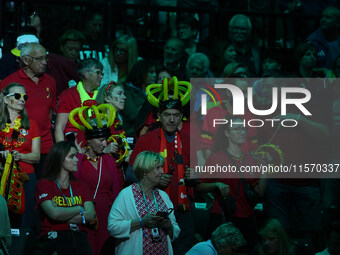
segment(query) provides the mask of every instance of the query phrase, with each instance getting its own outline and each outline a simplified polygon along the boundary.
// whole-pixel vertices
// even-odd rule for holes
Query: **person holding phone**
[[[156,188],[160,183],[163,172],[164,158],[155,152],[143,151],[136,157],[133,167],[135,174],[139,181],[124,189],[120,192],[111,209],[108,219],[108,227],[109,233],[117,239],[115,251],[115,255],[124,254],[173,254],[171,241],[177,238],[180,231],[173,212],[173,205],[168,195],[163,191]],[[168,218],[160,215],[169,212]]]

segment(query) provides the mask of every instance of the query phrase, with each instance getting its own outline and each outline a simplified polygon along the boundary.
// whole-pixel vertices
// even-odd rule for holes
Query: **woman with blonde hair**
[[[114,41],[110,50],[108,57],[104,58],[101,62],[104,67],[103,71],[104,75],[101,85],[108,84],[112,81],[119,83],[123,83],[126,79],[127,76],[131,69],[137,61],[138,55],[138,48],[136,39],[132,36],[125,34]]]

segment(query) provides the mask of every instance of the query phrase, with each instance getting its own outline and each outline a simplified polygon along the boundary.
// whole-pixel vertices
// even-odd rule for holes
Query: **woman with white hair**
[[[198,243],[187,252],[186,255],[214,255],[218,254],[229,255],[233,254],[233,252],[246,243],[239,229],[235,227],[231,222],[223,224],[216,228],[216,229],[212,234],[211,239],[207,241]]]

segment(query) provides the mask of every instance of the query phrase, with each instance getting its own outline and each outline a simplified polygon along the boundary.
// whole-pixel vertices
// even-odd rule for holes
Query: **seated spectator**
[[[111,47],[107,57],[103,58],[101,62],[103,65],[103,71],[104,75],[102,80],[101,85],[106,85],[113,81],[122,84],[126,79],[128,74],[134,65],[137,61],[138,55],[138,47],[136,39],[132,36],[125,34],[114,41]]]
[[[190,80],[190,78],[205,78],[212,77],[212,74],[209,74],[210,61],[209,59],[205,54],[201,53],[193,53],[188,59],[186,66],[186,70],[187,80]]]
[[[217,255],[215,254],[231,255],[246,243],[239,229],[235,227],[231,222],[223,224],[216,228],[216,229],[212,234],[211,238],[207,241],[198,243],[189,250],[185,255]]]
[[[229,26],[229,39],[233,44],[237,53],[236,61],[245,65],[248,69],[251,76],[254,77],[259,74],[261,66],[260,56],[256,48],[249,42],[252,29],[252,25],[250,19],[246,16],[241,14],[237,14],[230,19]]]
[[[61,55],[53,54],[49,54],[48,69],[48,73],[56,80],[57,96],[60,96],[61,92],[68,88],[76,85],[79,81],[79,77],[77,73],[77,63],[79,59],[79,53],[82,45],[84,41],[84,35],[80,31],[72,29],[73,30],[68,30],[62,35],[60,45],[60,51]]]
[[[104,33],[104,12],[101,8],[97,8],[94,6],[89,6],[87,10],[86,19],[86,23],[84,27],[84,31],[83,32],[85,36],[85,40],[80,51],[80,61],[88,58],[92,58],[96,59],[100,61],[107,56],[109,49],[109,43],[107,38]]]
[[[226,78],[235,78],[239,77],[243,78],[247,78],[249,77],[249,73],[247,68],[244,64],[236,62],[233,62],[226,65],[223,71],[223,77]]]
[[[275,219],[269,219],[265,224],[259,231],[260,236],[261,240],[258,245],[256,255],[278,255],[282,254],[289,255],[295,255],[295,248],[293,243],[283,227],[279,221]]]
[[[164,46],[163,57],[162,61],[160,64],[180,80],[182,80],[185,76],[185,67],[188,56],[188,55],[184,50],[184,43],[181,39],[177,38],[171,38],[166,41],[166,42]]]
[[[271,53],[264,57],[262,64],[262,76],[265,77],[271,76],[274,77],[282,77],[283,73],[282,66],[282,61],[280,56],[276,53]]]
[[[21,35],[17,37],[16,46],[16,47],[12,49],[10,53],[8,53],[4,54],[0,60],[0,81],[20,69],[20,50],[24,44],[29,43],[39,43],[39,39],[35,36],[33,30],[32,33],[24,33]]]
[[[0,195],[0,255],[9,254],[8,249],[10,248],[12,240],[11,235],[11,227],[8,212],[7,203],[5,199]],[[1,173],[0,176],[1,178]]]
[[[85,140],[83,132],[80,131],[71,125],[68,118],[70,112],[74,109],[83,106],[84,102],[88,100],[95,100],[98,92],[97,88],[99,87],[103,76],[102,72],[103,68],[102,64],[98,60],[90,58],[80,62],[78,68],[78,73],[80,80],[77,86],[64,90],[58,99],[57,114],[54,134],[57,142],[64,140],[66,135],[72,133],[76,136],[78,143],[83,142],[82,146],[85,146]]]
[[[229,41],[221,41],[214,44],[211,49],[210,55],[210,59],[211,59],[215,60],[211,62],[211,69],[217,78],[218,77],[222,77],[223,75],[223,68],[230,63],[236,62],[236,58],[237,54],[234,44],[233,44]]]
[[[317,30],[307,37],[306,41],[312,44],[316,49],[317,54],[317,58],[316,67],[322,67],[326,68],[331,69],[334,63],[335,58],[340,54],[340,8],[333,6],[328,6],[323,10],[322,15],[320,22],[320,26]]]
[[[196,43],[196,39],[198,35],[199,29],[199,23],[197,19],[191,15],[185,15],[180,18],[178,22],[178,36],[184,43],[185,52],[190,56],[191,55],[198,52],[205,52],[205,48],[200,45],[200,44]]]

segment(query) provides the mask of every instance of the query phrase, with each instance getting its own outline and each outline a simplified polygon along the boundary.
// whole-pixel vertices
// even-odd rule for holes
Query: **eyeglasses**
[[[7,95],[7,97],[14,96],[14,97],[16,100],[20,100],[22,98],[26,101],[28,100],[28,96],[24,94],[18,93],[11,93]]]
[[[105,74],[101,71],[99,70],[97,71],[91,70],[87,70],[85,71],[92,72],[96,73],[97,76],[101,76],[99,75],[103,76]]]
[[[41,62],[45,60],[47,62],[48,61],[48,57],[47,56],[35,57],[27,55],[27,57],[31,57],[33,59],[38,62]]]
[[[231,27],[234,32],[247,32],[248,30],[248,28],[242,27],[233,27],[235,26]]]

